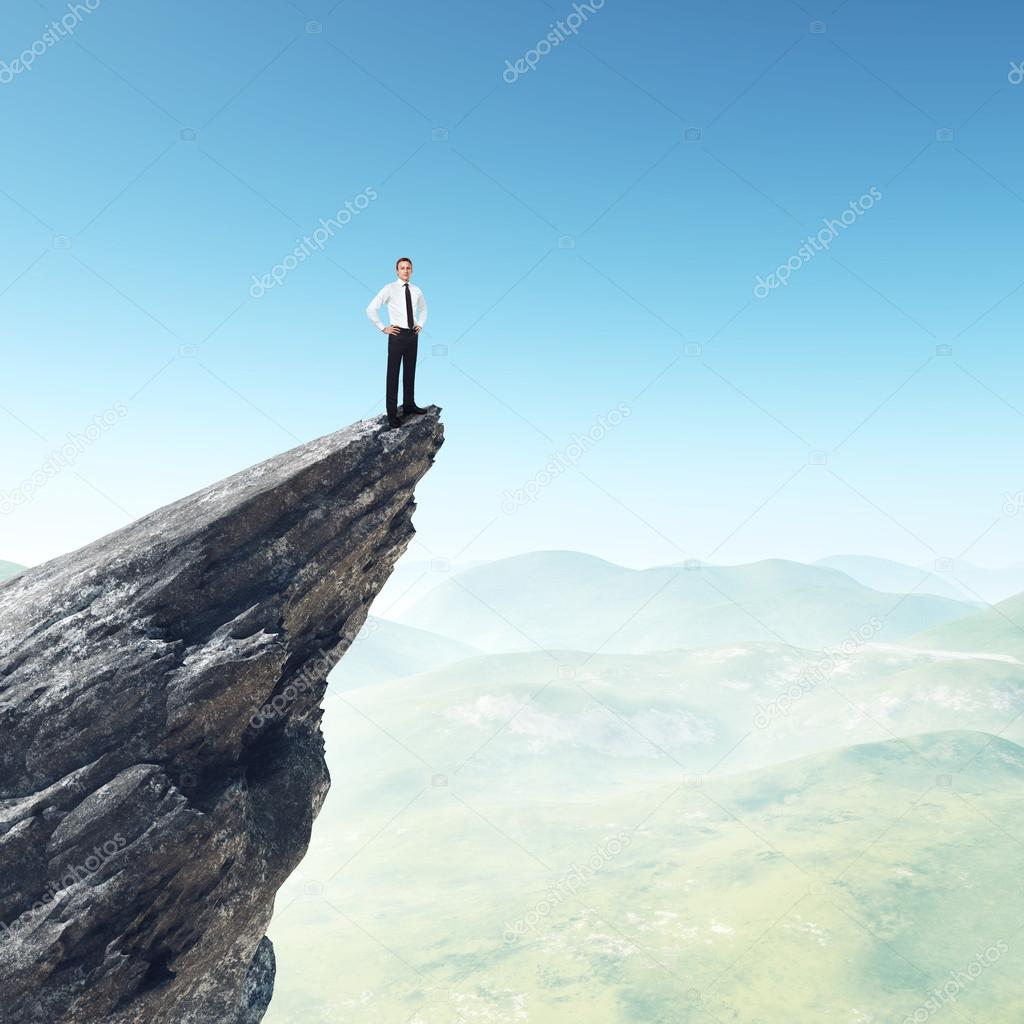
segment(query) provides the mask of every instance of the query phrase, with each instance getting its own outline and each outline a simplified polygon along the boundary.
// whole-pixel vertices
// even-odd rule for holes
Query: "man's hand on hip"
[[[418,334],[421,330],[421,325],[417,325],[414,327],[414,331]]]
[[[394,335],[400,333],[400,327],[393,325],[391,325],[383,329],[385,334]]]

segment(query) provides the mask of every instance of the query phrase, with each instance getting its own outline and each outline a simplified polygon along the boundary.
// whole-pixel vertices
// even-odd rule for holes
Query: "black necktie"
[[[413,330],[414,324],[413,310],[409,283],[405,283],[405,299],[408,323],[408,328]]]

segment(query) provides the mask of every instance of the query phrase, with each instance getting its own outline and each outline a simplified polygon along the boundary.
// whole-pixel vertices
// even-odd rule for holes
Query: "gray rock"
[[[301,859],[329,785],[320,721],[327,674],[358,633],[370,604],[413,537],[414,489],[444,441],[438,407],[390,431],[381,416],[302,445],[173,503],[77,551],[25,570],[0,587],[0,1022],[55,1024],[255,1024],[263,1017],[273,989],[274,952],[265,934],[277,890]]]

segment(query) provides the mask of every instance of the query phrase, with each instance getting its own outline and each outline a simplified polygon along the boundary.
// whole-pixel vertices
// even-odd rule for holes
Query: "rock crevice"
[[[300,861],[330,783],[319,724],[326,676],[364,623],[368,608],[413,536],[414,489],[444,441],[437,406],[394,431],[379,416],[293,449],[166,506],[95,542],[0,583],[0,979],[4,984],[0,1021],[54,1024],[254,1024],[263,1017],[272,990],[275,958],[265,933],[277,889]]]

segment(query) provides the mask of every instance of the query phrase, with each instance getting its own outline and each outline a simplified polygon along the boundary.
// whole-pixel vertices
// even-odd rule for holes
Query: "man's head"
[[[398,278],[404,282],[408,281],[411,276],[413,268],[412,262],[410,259],[403,257],[396,262],[396,269]]]

